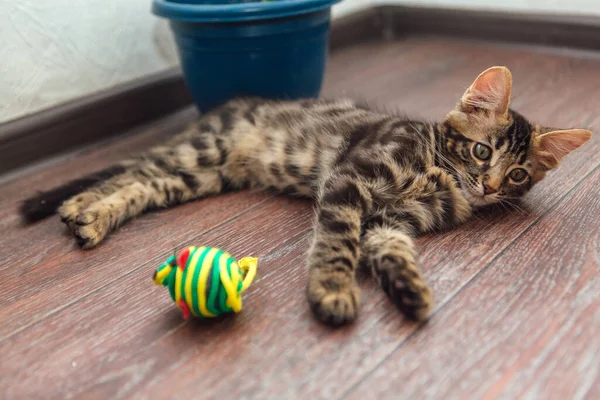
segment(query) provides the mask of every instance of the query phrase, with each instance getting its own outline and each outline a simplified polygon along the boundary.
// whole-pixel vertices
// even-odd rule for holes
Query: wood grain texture
[[[532,226],[515,242],[485,267],[473,280],[430,320],[428,325],[411,336],[350,393],[349,399],[376,398],[397,398],[391,393],[401,393],[401,398],[493,398],[594,399],[600,396],[600,265],[600,169],[596,170],[576,187],[567,197]]]
[[[102,399],[128,394],[137,389],[136,380],[143,382],[161,375],[176,360],[185,355],[183,348],[177,349],[164,345],[164,341],[174,339],[194,352],[200,349],[208,350],[208,337],[194,337],[193,332],[203,335],[203,327],[213,326],[212,333],[217,338],[221,329],[231,324],[249,325],[258,316],[252,317],[252,313],[243,313],[235,321],[225,320],[223,326],[216,322],[183,325],[181,317],[164,287],[154,287],[151,279],[153,271],[169,254],[157,258],[146,259],[138,265],[119,261],[118,265],[128,265],[129,271],[114,282],[101,285],[78,302],[0,343],[2,356],[2,388],[6,382],[16,382],[5,392],[6,398],[26,398],[70,396],[80,394],[91,395],[101,389]],[[261,204],[253,213],[247,213],[198,237],[181,240],[181,246],[197,243],[208,243],[217,247],[224,247],[237,257],[251,255],[259,257],[261,278],[265,279],[285,261],[277,254],[295,249],[299,243],[298,236],[307,235],[312,215],[308,210],[308,205],[282,197]],[[245,306],[250,309],[260,309],[248,296]],[[187,340],[180,340],[182,334],[187,336]],[[145,358],[151,349],[151,359]],[[170,360],[164,358],[169,354],[174,358]],[[136,354],[144,354],[138,361]],[[155,340],[159,342],[157,346],[152,346]],[[255,295],[261,291],[254,289]],[[192,332],[184,333],[191,328]]]
[[[58,221],[48,229],[37,230],[27,237],[39,247],[22,245],[23,238],[14,238],[3,245],[15,259],[4,267],[1,273],[5,283],[0,290],[0,338],[7,337],[81,298],[96,289],[117,280],[148,260],[167,257],[187,241],[200,235],[255,207],[263,201],[273,207],[266,194],[231,194],[218,199],[209,199],[202,203],[192,203],[175,210],[170,210],[145,217],[133,222],[119,232],[118,236],[107,242],[102,251],[81,251]]]
[[[456,230],[418,240],[424,274],[435,292],[436,313],[432,323],[421,327],[405,321],[377,287],[368,280],[363,283],[363,302],[357,323],[337,332],[318,325],[311,316],[304,298],[305,258],[313,213],[305,202],[257,194],[240,193],[193,203],[167,211],[147,215],[123,227],[103,245],[89,253],[78,250],[55,218],[27,228],[16,228],[15,203],[38,188],[43,189],[79,173],[74,168],[95,169],[111,162],[136,147],[145,147],[177,124],[172,120],[159,128],[149,128],[142,135],[84,154],[0,187],[0,225],[4,233],[0,255],[11,261],[0,267],[0,277],[5,283],[0,288],[0,355],[0,398],[198,398],[333,398],[348,393],[364,379],[374,379],[380,366],[386,368],[383,378],[417,360],[402,358],[391,366],[386,363],[417,335],[426,346],[429,335],[452,335],[458,328],[447,329],[436,321],[498,262],[551,215],[557,225],[566,224],[569,213],[555,214],[598,175],[600,134],[532,191],[522,206],[525,211],[504,215],[489,213]],[[358,45],[331,55],[324,95],[355,94],[410,114],[440,119],[453,105],[461,93],[481,70],[498,63],[512,68],[515,82],[513,106],[530,118],[558,127],[584,126],[600,132],[598,85],[599,58],[581,58],[487,44],[419,38],[378,45]],[[199,242],[226,248],[238,257],[254,253],[261,258],[258,279],[244,297],[244,311],[236,317],[207,322],[183,323],[165,291],[154,287],[149,278],[152,270],[172,248]],[[468,370],[468,363],[449,380],[435,368],[437,382],[413,383],[412,398],[421,398],[437,388],[460,387],[460,378],[477,378],[477,369]],[[524,272],[534,267],[548,233],[529,240],[513,257]],[[510,280],[484,281],[476,292],[483,296],[487,290],[511,291]],[[469,353],[461,359],[461,347],[448,348],[447,362],[468,361]],[[567,248],[576,254],[580,241],[563,234],[562,249]],[[526,313],[516,313],[513,324],[533,324]],[[557,338],[558,358],[562,364],[570,356]],[[389,382],[389,393],[400,396],[403,382]],[[582,326],[581,337],[588,338],[594,333],[594,325]],[[549,278],[539,283],[540,290],[552,290],[554,280]],[[590,389],[598,386],[598,380],[591,372],[586,375]],[[579,212],[597,224],[600,218],[582,208]],[[501,354],[494,353],[490,362],[506,363]],[[599,358],[594,353],[583,365],[593,365]],[[589,267],[598,269],[598,252]],[[485,327],[485,318],[469,322]],[[518,377],[525,361],[513,369]],[[589,293],[591,303],[600,298]],[[453,317],[467,319],[456,311]]]

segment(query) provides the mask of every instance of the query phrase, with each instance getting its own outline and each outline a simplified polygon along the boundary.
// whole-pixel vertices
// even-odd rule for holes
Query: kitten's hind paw
[[[101,198],[97,193],[82,193],[67,200],[58,208],[58,212],[62,220],[68,227],[71,232],[75,233],[75,229],[77,228],[77,218],[85,209]]]
[[[76,226],[73,231],[78,244],[84,249],[89,249],[94,247],[101,242],[109,231],[110,223],[110,213],[104,210],[98,209],[93,209],[94,207],[89,208],[91,209],[87,209],[76,218]]]
[[[68,227],[75,237],[78,244],[84,249],[91,249],[100,243],[109,232],[111,221],[109,210],[99,206],[92,206],[75,216],[61,213],[61,217],[63,221]]]

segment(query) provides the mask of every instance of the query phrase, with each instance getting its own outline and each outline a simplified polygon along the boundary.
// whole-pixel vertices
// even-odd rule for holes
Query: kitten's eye
[[[491,156],[492,152],[491,148],[485,145],[480,143],[476,143],[473,148],[473,155],[478,159],[484,161],[488,160]]]
[[[520,168],[515,168],[517,169],[513,169],[509,174],[509,177],[514,181],[518,183],[524,181],[528,175],[526,171],[524,169]]]

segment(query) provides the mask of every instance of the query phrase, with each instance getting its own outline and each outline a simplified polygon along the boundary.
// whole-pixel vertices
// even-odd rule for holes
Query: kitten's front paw
[[[415,262],[403,255],[388,255],[383,256],[379,259],[374,261],[375,272],[379,278],[380,285],[389,296],[395,305],[409,318],[420,321],[425,319],[428,315],[432,307],[433,300],[431,292],[421,275]]]
[[[110,213],[108,209],[100,206],[91,206],[76,217],[74,226],[71,229],[76,238],[77,243],[84,249],[89,249],[94,247],[102,241],[109,231],[110,225]]]
[[[308,298],[310,306],[313,312],[319,320],[329,325],[338,326],[352,322],[356,317],[358,312],[359,296],[359,289],[354,280],[346,276],[342,276],[338,273],[333,273],[328,276],[321,276],[313,277],[309,283],[308,288]]]

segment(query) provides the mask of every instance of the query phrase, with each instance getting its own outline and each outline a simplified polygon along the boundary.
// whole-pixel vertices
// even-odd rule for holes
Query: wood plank
[[[593,123],[597,116],[593,109],[596,103],[586,101],[583,97],[591,95],[600,84],[600,80],[592,78],[592,74],[597,70],[599,62],[597,57],[577,58],[530,49],[516,48],[490,43],[455,41],[436,38],[411,38],[404,41],[382,44],[371,50],[367,44],[348,49],[338,56],[343,62],[335,72],[335,76],[325,83],[327,96],[346,95],[365,98],[389,110],[399,110],[402,114],[429,119],[441,119],[451,110],[464,91],[481,71],[493,65],[505,65],[511,69],[514,80],[512,106],[534,121],[542,122],[550,126],[564,126]],[[373,61],[365,71],[356,71],[351,60],[364,60]],[[578,104],[574,107],[567,107],[566,104]],[[542,98],[546,100],[542,105],[538,100]]]
[[[39,304],[25,310],[15,307],[10,314],[0,316],[23,329],[0,344],[0,352],[9,356],[0,360],[0,398],[5,387],[7,393],[64,397],[68,395],[105,398],[150,397],[173,393],[180,397],[197,395],[198,386],[206,397],[229,397],[233,394],[255,398],[328,397],[340,395],[388,356],[399,344],[415,331],[416,326],[405,322],[376,286],[365,284],[362,312],[356,325],[334,332],[316,324],[306,307],[303,290],[305,278],[304,261],[311,215],[307,205],[283,207],[287,212],[273,212],[280,199],[274,199],[237,218],[271,222],[265,229],[243,231],[245,225],[236,222],[215,228],[230,234],[202,237],[214,244],[242,250],[260,249],[265,271],[247,297],[246,310],[238,318],[208,323],[181,324],[178,313],[164,311],[169,304],[168,296],[162,297],[148,288],[148,277],[139,271],[151,271],[159,259],[148,256],[160,243],[178,231],[170,221],[172,215],[194,227],[190,209],[205,210],[207,200],[171,210],[175,214],[151,214],[133,223],[141,226],[120,232],[106,243],[107,249],[76,260],[78,267],[90,275],[80,275],[67,282],[40,274],[30,284],[33,291],[36,280],[50,279],[46,286],[39,282],[46,299],[52,300],[51,292],[60,296],[48,310]],[[467,43],[423,39],[349,50],[335,59],[337,69],[328,78],[326,93],[341,89],[345,85],[376,99],[406,108],[407,112],[441,117],[480,70],[503,59],[515,72],[515,103],[524,112],[558,127],[584,123],[598,130],[597,111],[600,101],[594,94],[598,60],[574,60],[567,57]],[[420,240],[422,267],[436,294],[439,307],[471,281],[485,265],[557,203],[580,179],[598,165],[599,139],[597,134],[591,143],[533,191],[524,204],[529,213],[508,216],[486,215],[459,230]],[[52,248],[34,267],[15,269],[21,274],[39,271],[62,249]],[[52,311],[35,315],[35,324],[20,324],[17,317],[26,318],[42,309]],[[64,274],[78,268],[55,261],[54,266]],[[186,244],[191,235],[183,233],[172,244]],[[63,249],[68,258],[80,253],[72,247]],[[77,283],[85,287],[67,299],[68,290],[79,290]],[[155,232],[164,226],[170,230],[163,237]],[[125,252],[137,243],[141,246],[132,255]],[[346,66],[352,58],[362,67]],[[284,233],[294,229],[293,239]],[[419,69],[428,79],[420,79]],[[29,307],[25,298],[19,304]],[[13,382],[24,382],[19,389]],[[228,214],[223,209],[216,216]],[[249,380],[259,371],[259,378]]]
[[[233,326],[248,326],[257,319],[267,320],[271,310],[259,307],[253,296],[261,296],[260,285],[290,260],[285,257],[299,249],[304,252],[312,215],[306,202],[281,197],[277,197],[228,223],[197,237],[186,240],[184,245],[205,243],[226,249],[236,256],[254,255],[260,258],[260,275],[245,301],[245,311],[236,318],[228,318],[215,321],[195,321],[184,325],[165,288],[154,286],[151,280],[152,272],[168,255],[145,262],[110,284],[105,284],[77,302],[12,336],[0,343],[0,386],[2,398],[70,397],[78,394],[92,397],[113,398],[132,393],[139,383],[148,381],[170,367],[169,359],[178,359],[186,354],[183,348],[175,349],[171,345],[183,345],[194,351],[201,349],[216,353],[221,352],[205,347],[210,337],[220,340],[222,331],[233,332]],[[145,350],[158,342],[157,352],[150,359],[146,358]],[[297,259],[292,264],[303,264],[303,259]],[[172,332],[178,333],[173,342]],[[293,268],[301,272],[305,268]],[[232,349],[223,345],[223,350]],[[144,359],[136,358],[143,354]]]
[[[339,332],[332,332],[315,324],[305,306],[302,289],[305,273],[303,269],[286,269],[295,263],[301,263],[304,246],[299,244],[291,253],[278,252],[294,259],[291,264],[283,263],[282,268],[264,279],[248,297],[250,302],[244,315],[248,318],[242,326],[211,327],[208,333],[205,325],[194,328],[170,327],[154,342],[149,339],[144,341],[143,348],[132,356],[123,349],[111,349],[110,354],[124,353],[129,362],[107,363],[91,376],[109,377],[116,382],[99,392],[97,386],[90,387],[83,383],[80,394],[85,397],[93,393],[109,396],[132,395],[141,387],[141,394],[153,395],[166,394],[174,389],[165,383],[178,380],[177,394],[192,395],[200,382],[216,382],[210,386],[215,396],[224,395],[234,387],[242,394],[258,398],[274,396],[289,396],[310,393],[322,397],[343,387],[347,379],[332,379],[341,372],[331,366],[346,367],[353,372],[356,363],[363,371],[371,363],[377,362],[377,357],[385,348],[392,349],[402,337],[408,335],[414,326],[404,324],[376,288],[369,286],[366,291],[367,300],[358,326]],[[438,255],[454,248],[467,237],[488,233],[487,221],[481,221],[478,229],[470,229],[445,247],[443,242],[434,252]],[[130,371],[153,359],[153,354],[159,354],[157,363],[168,365],[167,371],[153,368],[148,373],[129,377]],[[141,328],[125,324],[129,335],[145,337],[146,331],[158,328],[150,326],[150,322]],[[517,215],[504,228],[508,231],[519,231],[521,217]],[[486,241],[476,245],[487,248],[498,241],[493,231]],[[136,304],[145,304],[153,298],[148,294],[141,300],[134,294],[131,300]],[[247,379],[258,367],[263,372],[261,381]],[[229,352],[224,354],[214,349],[225,341]],[[474,253],[464,264],[477,263],[478,254]],[[121,386],[131,388],[131,392],[117,392]],[[125,335],[117,330],[113,334],[119,337]],[[256,300],[253,293],[260,293],[260,301]],[[445,259],[442,266],[446,269],[450,267]],[[467,281],[473,276],[469,275],[459,280]],[[245,348],[241,361],[239,351]],[[492,251],[501,252],[501,246]],[[275,258],[277,264],[282,264],[279,258]],[[72,347],[82,347],[80,342]],[[99,350],[102,358],[107,355]],[[445,282],[437,282],[443,288]],[[221,378],[226,372],[228,379]],[[117,308],[116,314],[124,312]],[[460,253],[455,258],[464,258]],[[479,269],[473,268],[472,275]],[[313,361],[319,357],[319,364]]]
[[[127,224],[100,246],[90,251],[81,251],[59,221],[48,221],[40,225],[45,229],[24,228],[27,239],[24,243],[21,236],[3,242],[2,246],[13,261],[4,265],[0,273],[4,283],[0,288],[0,338],[7,337],[76,301],[94,290],[118,279],[149,260],[163,257],[193,238],[222,224],[228,220],[256,207],[262,203],[275,208],[281,200],[271,200],[269,195],[258,193],[238,193],[193,203],[166,211],[149,214]]]
[[[408,339],[351,392],[350,399],[393,397],[391,393],[399,393],[404,398],[523,398],[592,399],[600,397],[600,334],[600,196],[600,168],[596,170],[559,204],[522,235],[520,239],[492,262],[421,329]]]

